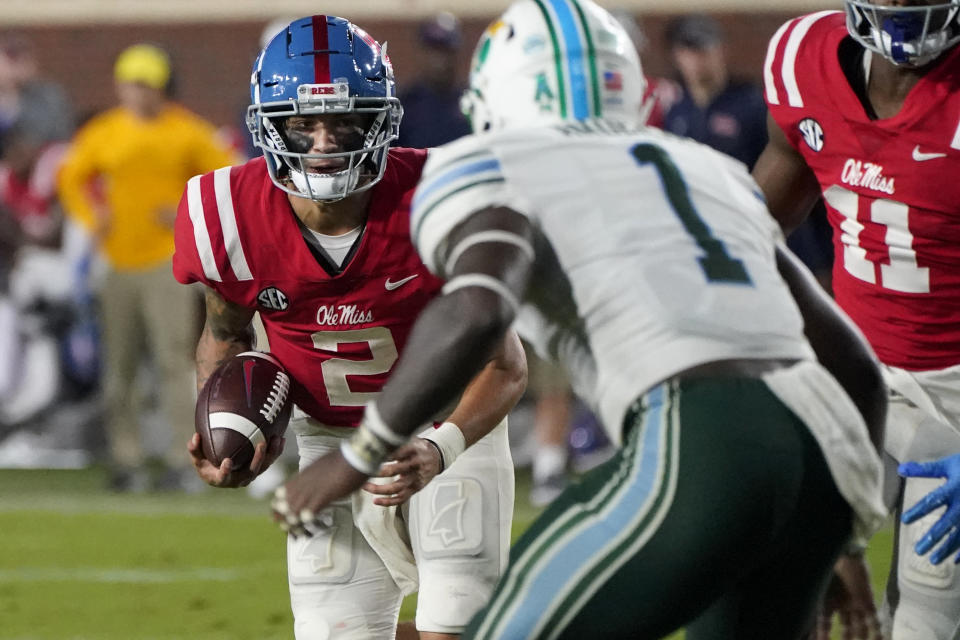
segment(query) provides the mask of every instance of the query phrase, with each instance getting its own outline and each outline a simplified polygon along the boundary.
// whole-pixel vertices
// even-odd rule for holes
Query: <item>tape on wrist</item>
[[[445,422],[424,437],[437,447],[441,455],[441,471],[449,468],[454,462],[459,455],[463,453],[466,447],[465,437],[459,427],[455,424],[451,422]]]
[[[857,535],[853,535],[847,542],[842,551],[843,555],[850,556],[863,556],[867,548],[867,541],[861,536]]]
[[[397,433],[388,427],[381,417],[375,402],[371,401],[366,406],[362,424],[366,424],[369,430],[380,439],[396,447],[399,447],[407,442],[409,436]]]
[[[391,449],[388,445],[371,433],[362,423],[355,431],[351,437],[342,441],[340,447],[341,453],[348,464],[366,475],[371,476],[375,474]]]
[[[345,460],[353,467],[366,475],[371,476],[377,473],[381,464],[391,452],[404,443],[406,439],[387,429],[376,411],[375,407],[372,403],[367,406],[367,411],[361,423],[355,430],[351,437],[341,442],[341,452]],[[379,426],[373,427],[374,421],[379,421]],[[385,438],[383,434],[388,434],[390,438]]]

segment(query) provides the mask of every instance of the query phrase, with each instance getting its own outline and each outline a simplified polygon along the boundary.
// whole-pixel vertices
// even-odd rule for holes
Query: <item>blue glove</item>
[[[934,564],[939,564],[949,555],[960,548],[960,453],[952,456],[925,463],[907,462],[899,465],[898,472],[901,476],[907,477],[946,478],[946,483],[929,493],[903,514],[901,519],[904,524],[912,523],[942,506],[947,506],[946,511],[940,518],[915,545],[915,551],[922,556],[947,536],[945,540],[931,555],[929,560]],[[960,564],[960,552],[954,559],[954,564]]]

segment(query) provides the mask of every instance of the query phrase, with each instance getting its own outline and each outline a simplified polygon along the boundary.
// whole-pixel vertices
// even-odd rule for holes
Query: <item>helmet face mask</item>
[[[635,47],[620,23],[613,16],[590,0],[518,0],[496,21],[489,26],[481,37],[473,56],[469,86],[460,103],[475,132],[543,124],[600,119],[634,125],[643,124],[645,81]]]
[[[390,143],[397,138],[402,111],[395,93],[392,68],[384,48],[359,28],[345,20],[331,16],[314,16],[296,20],[272,39],[255,61],[251,82],[252,103],[247,112],[247,124],[256,146],[263,149],[271,179],[279,188],[293,195],[319,201],[334,201],[371,188],[383,177]],[[358,148],[342,148],[333,153],[310,153],[303,141],[292,139],[285,129],[287,119],[293,117],[331,116],[359,114],[367,126],[356,136]],[[309,168],[318,165],[344,165],[339,171],[318,172]]]
[[[909,6],[883,6],[872,0],[845,0],[847,28],[851,36],[867,49],[879,54],[895,65],[907,67],[921,67],[933,61],[950,48],[960,41],[960,0],[948,0],[933,4]]]

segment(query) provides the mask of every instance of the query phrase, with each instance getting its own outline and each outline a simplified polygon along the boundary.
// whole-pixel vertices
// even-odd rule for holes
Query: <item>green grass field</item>
[[[123,639],[190,640],[292,638],[292,627],[284,565],[284,537],[268,517],[267,501],[252,500],[242,491],[208,491],[198,495],[115,495],[102,492],[103,477],[100,471],[0,470],[0,640],[40,640]],[[876,593],[880,594],[892,537],[886,529],[870,545]],[[514,535],[519,534],[538,513],[526,503],[528,476],[519,472]],[[410,620],[414,602],[408,599],[401,615]]]

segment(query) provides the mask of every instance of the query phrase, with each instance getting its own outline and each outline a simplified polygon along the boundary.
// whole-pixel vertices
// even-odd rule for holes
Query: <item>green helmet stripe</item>
[[[549,32],[554,54],[554,60],[557,79],[557,87],[560,116],[564,118],[567,116],[567,107],[566,94],[567,96],[566,81],[562,62],[563,58],[555,27],[552,19],[542,0],[535,0],[536,4],[542,13]]]

